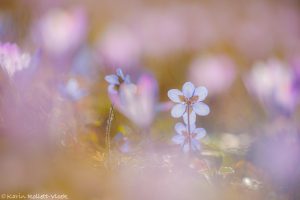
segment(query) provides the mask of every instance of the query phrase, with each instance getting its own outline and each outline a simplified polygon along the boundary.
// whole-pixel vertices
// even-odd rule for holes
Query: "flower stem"
[[[190,122],[190,106],[188,103],[187,108],[187,117],[188,125],[187,123],[188,129],[188,137],[189,149],[190,153],[192,151],[191,138]]]
[[[110,137],[111,127],[112,121],[114,117],[114,108],[113,103],[110,108],[109,115],[107,121],[106,131],[105,136],[105,142],[107,153],[108,163],[108,167],[110,166],[111,156],[111,148]]]

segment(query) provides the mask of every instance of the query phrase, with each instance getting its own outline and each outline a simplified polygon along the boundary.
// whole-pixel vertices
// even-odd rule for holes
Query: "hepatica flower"
[[[26,53],[22,53],[16,44],[4,43],[6,44],[0,44],[0,65],[3,70],[7,73],[9,77],[11,77],[18,71],[20,71],[28,67],[29,67],[30,61],[31,60],[30,55]]]
[[[130,82],[130,76],[128,75],[125,76],[122,71],[121,69],[117,69],[116,72],[116,74],[113,74],[105,76],[105,80],[110,84],[108,88],[109,93],[117,93],[119,91],[120,87],[123,83],[129,84]]]
[[[138,79],[136,84],[131,83],[129,75],[124,75],[121,69],[118,69],[116,75],[109,75],[104,78],[109,83],[108,90],[109,96],[112,102],[118,110],[134,123],[140,127],[145,128],[150,126],[154,118],[157,108],[157,93],[158,89],[157,82],[155,78],[148,74],[142,74]]]
[[[180,144],[184,152],[189,152],[190,150],[195,151],[199,151],[201,148],[199,141],[201,139],[206,135],[206,133],[205,129],[201,128],[196,128],[194,124],[190,126],[190,128],[182,123],[177,123],[175,126],[175,130],[177,134],[172,138],[172,141],[176,144]]]
[[[181,91],[177,89],[172,89],[168,91],[168,96],[172,101],[176,103],[176,105],[172,108],[171,113],[171,114],[174,118],[178,118],[182,116],[183,116],[185,123],[188,123],[189,120],[191,124],[194,124],[196,120],[196,114],[200,115],[201,116],[205,116],[209,114],[210,110],[208,106],[204,103],[202,102],[206,97],[208,93],[207,89],[204,87],[199,87],[195,88],[195,86],[190,82],[186,82],[183,86],[182,91]]]

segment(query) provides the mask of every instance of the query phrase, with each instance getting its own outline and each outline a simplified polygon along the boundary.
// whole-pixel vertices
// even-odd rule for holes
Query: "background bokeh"
[[[128,1],[104,0],[98,1],[0,0],[0,106],[0,194],[67,194],[70,199],[264,199],[299,199],[300,195],[297,189],[300,184],[299,93],[300,87],[300,6],[297,0],[279,1],[260,0],[244,1],[235,0],[219,1],[204,1],[134,0]],[[204,102],[210,106],[210,115],[197,119],[197,126],[205,128],[208,135],[202,140],[202,151],[190,156],[184,155],[178,146],[172,143],[175,123],[179,121],[170,116],[172,105],[167,95],[168,90],[181,87],[187,81],[193,82],[195,86],[205,86],[208,90],[208,96]],[[109,74],[115,74],[118,68],[129,75],[139,92],[128,91],[126,104],[119,105],[109,92],[104,77]],[[112,103],[115,103],[112,117],[110,112]]]

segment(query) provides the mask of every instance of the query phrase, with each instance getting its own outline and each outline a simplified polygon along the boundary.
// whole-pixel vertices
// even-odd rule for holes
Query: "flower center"
[[[199,97],[197,96],[193,96],[189,98],[185,97],[184,101],[187,105],[191,105],[197,102]]]

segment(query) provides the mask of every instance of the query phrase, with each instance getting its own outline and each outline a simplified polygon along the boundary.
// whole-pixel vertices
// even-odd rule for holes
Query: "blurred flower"
[[[116,71],[116,75],[114,74],[105,76],[105,80],[110,84],[108,87],[108,92],[111,93],[116,93],[118,92],[120,87],[123,83],[128,84],[130,83],[130,76],[128,75],[125,76],[123,73],[124,72],[120,69],[117,69]]]
[[[157,94],[158,88],[156,80],[151,76],[147,74],[143,74],[138,80],[137,84],[130,83],[126,84],[116,85],[119,86],[119,93],[113,92],[109,92],[110,98],[112,102],[118,110],[131,120],[133,122],[139,126],[144,128],[149,127],[153,120],[157,109],[156,110],[157,98]],[[117,82],[111,81],[112,85]],[[114,79],[111,77],[112,81],[117,79]]]
[[[124,68],[129,67],[136,66],[139,61],[141,53],[141,47],[140,42],[137,38],[132,31],[125,27],[119,26],[110,26],[103,34],[98,43],[98,50],[102,57],[104,62],[111,66],[115,66]]]
[[[71,100],[76,101],[80,100],[80,99],[86,95],[86,91],[85,91],[79,87],[79,84],[77,80],[73,78],[69,79],[65,86],[61,87],[60,90],[62,93],[62,95]]]
[[[184,48],[186,41],[186,30],[184,22],[181,15],[178,12],[178,10],[169,9],[167,10],[145,10],[145,9],[141,11],[140,16],[135,18],[136,20],[134,25],[137,35],[143,46],[143,49],[147,55],[148,54],[152,56],[164,56],[175,52]]]
[[[208,93],[207,89],[204,87],[199,87],[195,88],[195,86],[190,82],[186,82],[183,86],[182,91],[181,91],[177,89],[172,89],[168,91],[168,96],[173,102],[177,103],[173,108],[172,107],[171,114],[174,118],[178,118],[182,116],[183,116],[186,123],[187,123],[188,113],[189,111],[190,118],[190,122],[191,124],[195,123],[196,119],[196,114],[203,116],[208,115],[210,111],[208,106],[202,102],[206,97]],[[188,111],[189,107],[192,108]]]
[[[123,153],[127,153],[131,151],[132,149],[132,148],[130,144],[129,138],[125,136],[121,133],[119,133],[114,137],[114,141],[116,144],[118,149]]]
[[[20,50],[16,44],[6,43],[2,44],[0,44],[0,65],[3,70],[7,73],[9,77],[11,77],[18,71],[20,71],[28,67],[29,67],[30,61],[31,59],[29,54],[20,52]]]
[[[205,85],[209,90],[211,95],[217,95],[223,93],[229,89],[235,79],[236,75],[235,66],[231,59],[223,54],[218,56],[209,56],[196,58],[192,63],[189,72],[189,76],[192,81],[198,85]]]
[[[200,144],[198,140],[203,138],[206,134],[206,133],[205,129],[201,128],[196,128],[194,123],[191,125],[189,130],[188,131],[188,127],[181,123],[177,123],[175,126],[175,130],[177,133],[172,139],[173,142],[181,145],[184,152],[188,152],[190,151],[189,142],[189,137],[191,140],[191,145],[192,151],[196,151],[201,149]],[[190,130],[190,135],[189,136],[189,132]]]
[[[296,104],[296,95],[293,89],[293,77],[291,71],[287,68],[286,64],[278,60],[275,59],[271,59],[264,63],[260,62],[255,64],[250,72],[245,79],[246,86],[250,93],[254,95],[262,104],[266,108],[270,111],[276,111],[277,113],[288,114],[294,111]]]
[[[40,43],[45,49],[49,53],[56,56],[60,56],[63,54],[68,53],[73,49],[78,47],[80,43],[84,38],[86,34],[86,22],[87,22],[85,13],[83,9],[79,7],[80,8],[74,8],[70,10],[56,9],[52,9],[41,18],[38,22],[33,32],[33,37],[38,38]]]

